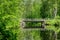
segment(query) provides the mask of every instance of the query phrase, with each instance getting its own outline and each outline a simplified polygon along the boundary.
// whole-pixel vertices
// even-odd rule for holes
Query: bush
[[[19,10],[19,2],[21,1],[17,0],[0,0],[0,38],[1,36],[0,40],[17,40],[17,31],[16,33],[18,26],[18,18],[19,20],[18,16],[19,12],[18,14]]]

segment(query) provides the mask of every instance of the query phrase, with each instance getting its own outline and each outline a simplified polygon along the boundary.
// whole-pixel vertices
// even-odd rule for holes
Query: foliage
[[[19,15],[18,17],[19,13],[19,2],[21,1],[17,0],[0,0],[0,38],[1,36],[0,40],[17,40],[17,34],[18,28],[17,30],[19,23],[19,21],[18,23],[19,19]]]
[[[40,38],[42,38],[42,39],[40,39],[40,40],[54,40],[54,37],[52,36],[54,32],[57,32],[57,34],[59,33],[60,30],[60,26],[58,26],[58,25],[60,25],[60,21],[59,20],[60,20],[60,16],[59,15],[60,15],[59,3],[60,3],[60,1],[59,0],[39,0],[37,1],[35,0],[33,1],[33,4],[31,0],[29,1],[28,2],[26,1],[26,4],[30,4],[25,6],[26,7],[26,10],[25,11],[26,11],[26,14],[24,14],[25,15],[25,18],[29,18],[32,19],[33,18],[33,19],[36,18],[36,19],[39,18],[39,19],[42,19],[43,18],[45,19],[46,18],[46,19],[50,19],[50,21],[47,21],[48,24],[51,24],[45,28],[52,31],[53,30],[54,32],[51,32],[49,33],[48,31],[42,31],[42,32],[40,31],[39,32],[36,32],[39,33],[40,32],[39,36],[40,36]],[[30,26],[30,25],[33,26],[34,25],[35,26],[35,25],[39,25],[39,24],[27,23],[27,26]],[[56,9],[57,13],[55,18],[55,7],[57,10]],[[36,33],[35,31],[32,31]],[[34,35],[34,34],[31,34]],[[39,37],[38,40],[39,40]],[[38,2],[38,1],[40,1]],[[51,19],[53,19],[51,20]],[[57,25],[57,26],[56,25]],[[32,32],[31,32],[32,33]],[[38,34],[37,35],[38,35]],[[46,36],[46,37],[45,36]],[[34,39],[35,40],[35,39]]]
[[[59,0],[0,0],[0,40],[23,40],[26,39],[27,36],[27,40],[29,40],[30,37],[30,40],[54,40],[54,37],[53,37],[54,35],[53,36],[54,32],[57,32],[58,35],[58,39],[60,39],[60,1]],[[35,19],[35,18],[38,19],[39,18],[39,19],[44,19],[45,17],[46,19],[50,19],[50,21],[47,21],[46,23],[51,24],[49,26],[46,26],[46,29],[48,29],[49,31],[46,30],[46,31],[41,31],[41,30],[36,31],[36,30],[32,30],[32,31],[26,31],[21,28],[20,23],[22,20],[21,20],[22,18],[30,18],[30,19]],[[35,26],[38,25],[39,27],[40,23],[27,23],[27,26],[30,26],[31,25],[31,26]],[[54,8],[56,8],[57,10],[56,18],[54,13]],[[53,19],[51,20],[51,18]],[[52,30],[54,30],[52,31]],[[53,31],[55,31],[53,32]],[[51,32],[52,31],[52,32]]]

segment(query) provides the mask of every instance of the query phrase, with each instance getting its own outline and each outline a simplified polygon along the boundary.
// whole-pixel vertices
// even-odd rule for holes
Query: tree
[[[18,23],[19,19],[18,15],[20,14],[19,11],[19,4],[20,0],[0,0],[0,9],[1,7],[0,12],[0,34],[1,34],[0,38],[1,36],[0,40],[17,40],[17,32],[18,28],[17,30],[18,26],[19,22]]]

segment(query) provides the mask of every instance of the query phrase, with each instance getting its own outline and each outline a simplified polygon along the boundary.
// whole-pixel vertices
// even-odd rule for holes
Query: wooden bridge
[[[29,30],[48,30],[46,29],[46,26],[52,25],[51,24],[48,24],[46,23],[47,21],[51,21],[51,19],[49,20],[49,19],[24,19],[22,20],[22,27],[23,29],[29,29]],[[41,23],[41,25],[38,26],[31,26],[31,25],[27,27],[26,24],[27,22],[30,22],[30,23]],[[53,24],[54,26],[56,26],[56,24]],[[57,26],[58,26],[58,25]]]

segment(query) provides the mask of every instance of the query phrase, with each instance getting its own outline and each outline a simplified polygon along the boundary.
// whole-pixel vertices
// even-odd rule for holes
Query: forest
[[[0,0],[0,40],[60,40],[60,0]]]

